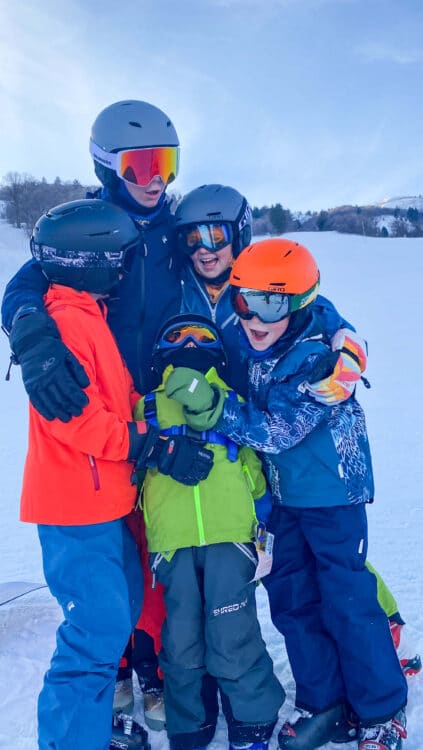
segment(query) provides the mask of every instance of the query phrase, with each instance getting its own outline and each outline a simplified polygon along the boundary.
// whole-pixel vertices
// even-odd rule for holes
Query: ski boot
[[[406,723],[406,717],[404,709],[401,709],[394,717],[386,722],[377,724],[369,727],[360,727],[359,732],[359,739],[358,750],[401,750],[402,746],[402,739],[407,738]]]
[[[130,716],[123,713],[113,715],[112,731],[112,735],[109,747],[109,750],[152,750],[148,739],[147,731]]]
[[[279,747],[283,750],[313,750],[330,741],[341,722],[343,718],[343,705],[338,705],[318,713],[314,714],[302,708],[295,708],[294,713],[290,720],[284,723],[279,733],[278,738]]]
[[[391,633],[397,653],[403,672],[406,677],[411,677],[420,672],[422,668],[422,664],[420,656],[416,653],[414,645],[410,636],[406,625],[398,623],[394,620],[389,621]]]
[[[359,719],[353,710],[349,706],[344,706],[342,718],[332,734],[331,738],[331,742],[336,743],[347,743],[356,740],[358,736]]]
[[[117,680],[115,684],[113,707],[113,713],[118,714],[122,713],[128,715],[132,714],[134,706],[134,695],[133,691],[132,678],[127,678],[122,680]]]
[[[144,716],[145,722],[149,729],[160,732],[165,728],[166,720],[163,691],[156,691],[158,690],[149,692],[143,694],[144,706]]]

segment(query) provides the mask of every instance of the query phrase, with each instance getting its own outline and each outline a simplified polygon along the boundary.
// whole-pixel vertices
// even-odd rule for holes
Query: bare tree
[[[36,181],[33,177],[27,174],[22,174],[15,172],[9,172],[3,180],[0,192],[0,197],[6,204],[6,219],[20,229],[24,220],[25,206],[28,200],[28,196]]]

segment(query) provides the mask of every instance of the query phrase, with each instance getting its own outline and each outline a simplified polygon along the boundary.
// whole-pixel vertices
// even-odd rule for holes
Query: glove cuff
[[[136,421],[134,422],[128,422],[129,446],[127,460],[130,461],[135,461],[138,457],[141,451],[145,441],[145,436],[148,429],[148,424],[144,421]]]

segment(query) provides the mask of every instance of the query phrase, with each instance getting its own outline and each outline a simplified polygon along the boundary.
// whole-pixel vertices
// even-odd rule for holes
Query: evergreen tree
[[[288,220],[287,212],[285,211],[280,203],[275,204],[277,205],[272,205],[269,211],[269,218],[274,229],[274,234],[282,234],[286,231]]]

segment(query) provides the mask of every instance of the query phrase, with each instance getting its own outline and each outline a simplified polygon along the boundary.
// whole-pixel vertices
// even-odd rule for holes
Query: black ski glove
[[[21,365],[23,383],[33,406],[43,417],[50,421],[56,418],[66,423],[74,416],[79,416],[88,402],[88,397],[82,389],[89,385],[89,380],[84,369],[73,354],[62,341],[56,322],[45,312],[32,312],[14,322],[10,335],[10,345],[16,362]]]
[[[204,443],[186,436],[180,435],[171,437],[166,440],[161,448],[161,452],[157,462],[158,471],[166,475],[170,475],[174,480],[192,487],[208,477],[213,465],[214,456],[213,452],[203,447]]]
[[[133,483],[137,483],[137,472],[141,473],[150,468],[156,468],[160,473],[171,476],[175,480],[183,484],[192,486],[207,478],[213,465],[214,456],[212,451],[204,448],[204,441],[183,435],[169,437],[168,439],[160,438],[160,430],[152,425],[138,420],[138,422],[128,423],[130,441],[128,459],[135,462],[135,472],[132,478]]]

